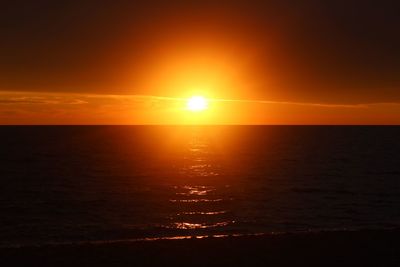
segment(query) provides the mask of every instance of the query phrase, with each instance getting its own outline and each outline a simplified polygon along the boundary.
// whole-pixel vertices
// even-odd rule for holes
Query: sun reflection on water
[[[184,195],[188,196],[193,195],[203,196],[213,191],[215,191],[215,188],[210,186],[183,186],[183,189],[188,190],[187,192],[178,192],[175,194],[180,195]]]
[[[183,215],[213,215],[224,214],[228,212],[229,211],[217,211],[207,212],[203,212],[199,211],[201,212],[184,212],[175,214],[178,216]]]
[[[195,132],[188,141],[186,151],[183,156],[183,165],[179,167],[178,171],[185,182],[184,184],[172,186],[175,197],[168,199],[176,213],[169,217],[172,221],[167,228],[182,230],[196,230],[214,228],[219,229],[235,223],[230,216],[232,213],[229,209],[229,204],[233,199],[226,196],[223,190],[229,187],[229,185],[222,183],[221,171],[215,156],[215,152],[210,144],[210,140],[205,137],[201,133]]]
[[[220,198],[218,199],[209,199],[205,198],[203,199],[170,199],[170,202],[176,202],[187,203],[191,203],[208,202],[218,202],[223,201],[225,200]]]
[[[233,223],[233,221],[227,221],[225,222],[220,222],[212,224],[202,223],[189,223],[185,222],[181,223],[174,223],[175,228],[180,229],[204,229],[208,228],[221,227],[229,225],[231,223]]]

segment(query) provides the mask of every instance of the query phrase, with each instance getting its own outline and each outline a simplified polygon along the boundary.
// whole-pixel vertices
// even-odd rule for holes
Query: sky
[[[400,5],[395,1],[285,1],[151,1],[89,1],[27,1],[2,1],[0,11],[0,124],[285,124],[400,124],[400,37],[398,30],[400,23]],[[195,115],[185,110],[185,99],[198,93],[210,99],[209,110]]]

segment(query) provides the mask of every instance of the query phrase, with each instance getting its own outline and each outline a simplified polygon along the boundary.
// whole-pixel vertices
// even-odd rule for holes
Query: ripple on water
[[[211,224],[209,223],[198,223],[180,222],[176,222],[171,225],[172,226],[168,226],[165,228],[182,229],[180,230],[199,229],[206,229],[211,228],[224,227],[229,225],[235,223],[234,221],[222,221],[224,222],[219,222]]]

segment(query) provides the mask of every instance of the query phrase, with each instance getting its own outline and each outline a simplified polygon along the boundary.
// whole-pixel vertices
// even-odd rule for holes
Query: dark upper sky
[[[140,82],[165,51],[192,47],[194,43],[202,44],[206,47],[218,47],[244,58],[247,52],[252,59],[243,74],[249,82],[254,81],[258,86],[247,95],[243,91],[240,96],[272,100],[348,103],[385,102],[400,101],[400,8],[396,1],[301,1],[297,3],[283,4],[279,1],[90,1],[20,1],[2,1],[0,8],[0,90],[97,93],[118,94],[148,94],[165,95],[161,88],[146,89]]]

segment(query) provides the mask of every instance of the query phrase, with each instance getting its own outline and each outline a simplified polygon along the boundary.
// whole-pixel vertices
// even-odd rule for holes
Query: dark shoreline
[[[233,237],[172,240],[144,241],[71,245],[51,245],[39,247],[0,248],[0,258],[3,266],[185,266],[309,266],[400,266],[400,229],[391,230],[335,231],[331,232],[283,234],[270,235]]]

